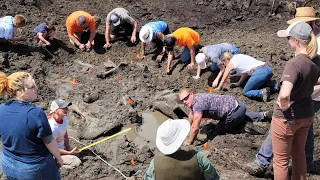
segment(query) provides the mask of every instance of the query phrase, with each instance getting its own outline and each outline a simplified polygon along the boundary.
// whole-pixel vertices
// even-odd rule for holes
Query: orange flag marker
[[[87,74],[89,74],[93,73],[92,72],[91,68],[90,70],[89,68],[87,72],[89,73]]]
[[[208,90],[209,93],[212,93],[213,92],[213,88],[211,86]]]
[[[77,84],[77,81],[75,77],[72,79],[72,84]]]
[[[118,75],[116,78],[117,83],[118,82],[120,81],[120,77]]]
[[[59,72],[57,73],[60,78],[61,74],[61,73]]]
[[[209,147],[208,142],[207,142],[205,143],[204,144],[204,148],[207,149],[208,149],[208,145]]]
[[[132,105],[133,101],[132,99],[128,99],[127,101],[130,105],[131,103]]]
[[[130,161],[132,166],[136,165],[135,164],[134,158],[132,158],[131,161]]]
[[[133,64],[133,60],[130,60],[130,64],[132,65]]]
[[[137,60],[138,59],[140,59],[140,54],[138,52],[136,55]]]

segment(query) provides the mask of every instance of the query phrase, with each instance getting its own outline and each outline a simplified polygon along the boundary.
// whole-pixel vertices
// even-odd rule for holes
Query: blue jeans
[[[257,164],[266,166],[269,165],[271,160],[273,156],[272,149],[272,138],[271,129],[270,129],[267,137],[260,148],[258,153],[254,162],[258,163]],[[313,161],[314,147],[314,138],[313,125],[311,125],[308,132],[305,148],[306,157],[307,167],[309,167]],[[319,112],[320,106],[320,101],[313,101],[314,111],[315,113]]]
[[[190,53],[190,49],[186,46],[185,46],[180,56],[180,61],[183,63],[189,63],[191,59]],[[193,47],[195,51],[195,55],[196,53],[200,47],[200,45],[194,45]]]
[[[250,98],[257,97],[262,98],[262,89],[260,89],[264,84],[270,80],[273,75],[271,70],[269,66],[265,66],[260,68],[259,68],[254,71],[249,79],[246,84],[242,92],[245,96]]]
[[[1,165],[4,176],[9,180],[59,180],[61,179],[59,171],[55,161],[52,156],[52,155],[47,156],[45,159],[40,162],[36,164],[29,164],[18,161],[1,153]]]

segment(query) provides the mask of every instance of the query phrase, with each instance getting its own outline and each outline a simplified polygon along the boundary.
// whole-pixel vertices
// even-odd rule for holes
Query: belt
[[[250,75],[251,74],[256,70],[263,67],[267,66],[266,62],[265,64],[261,65],[251,69],[250,71]]]

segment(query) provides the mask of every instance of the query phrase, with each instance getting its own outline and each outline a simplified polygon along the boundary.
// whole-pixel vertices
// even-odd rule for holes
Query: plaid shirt
[[[0,19],[0,38],[11,39],[13,36],[14,30],[13,21],[13,17],[11,16],[6,16],[1,18]]]

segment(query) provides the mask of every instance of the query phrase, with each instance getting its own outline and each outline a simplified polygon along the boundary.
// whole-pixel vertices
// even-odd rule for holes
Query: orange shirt
[[[177,39],[176,45],[177,44],[179,46],[186,46],[190,48],[191,47],[200,43],[200,37],[198,33],[192,29],[191,28],[183,27],[182,27],[173,32],[171,35]]]
[[[66,23],[67,31],[69,35],[74,35],[72,34],[76,33],[83,31],[87,26],[89,28],[90,32],[94,32],[96,31],[94,19],[89,13],[82,11],[76,11],[74,12],[67,17]],[[77,24],[77,20],[79,16],[81,16],[82,15],[86,17],[86,23],[84,28],[78,26]]]

